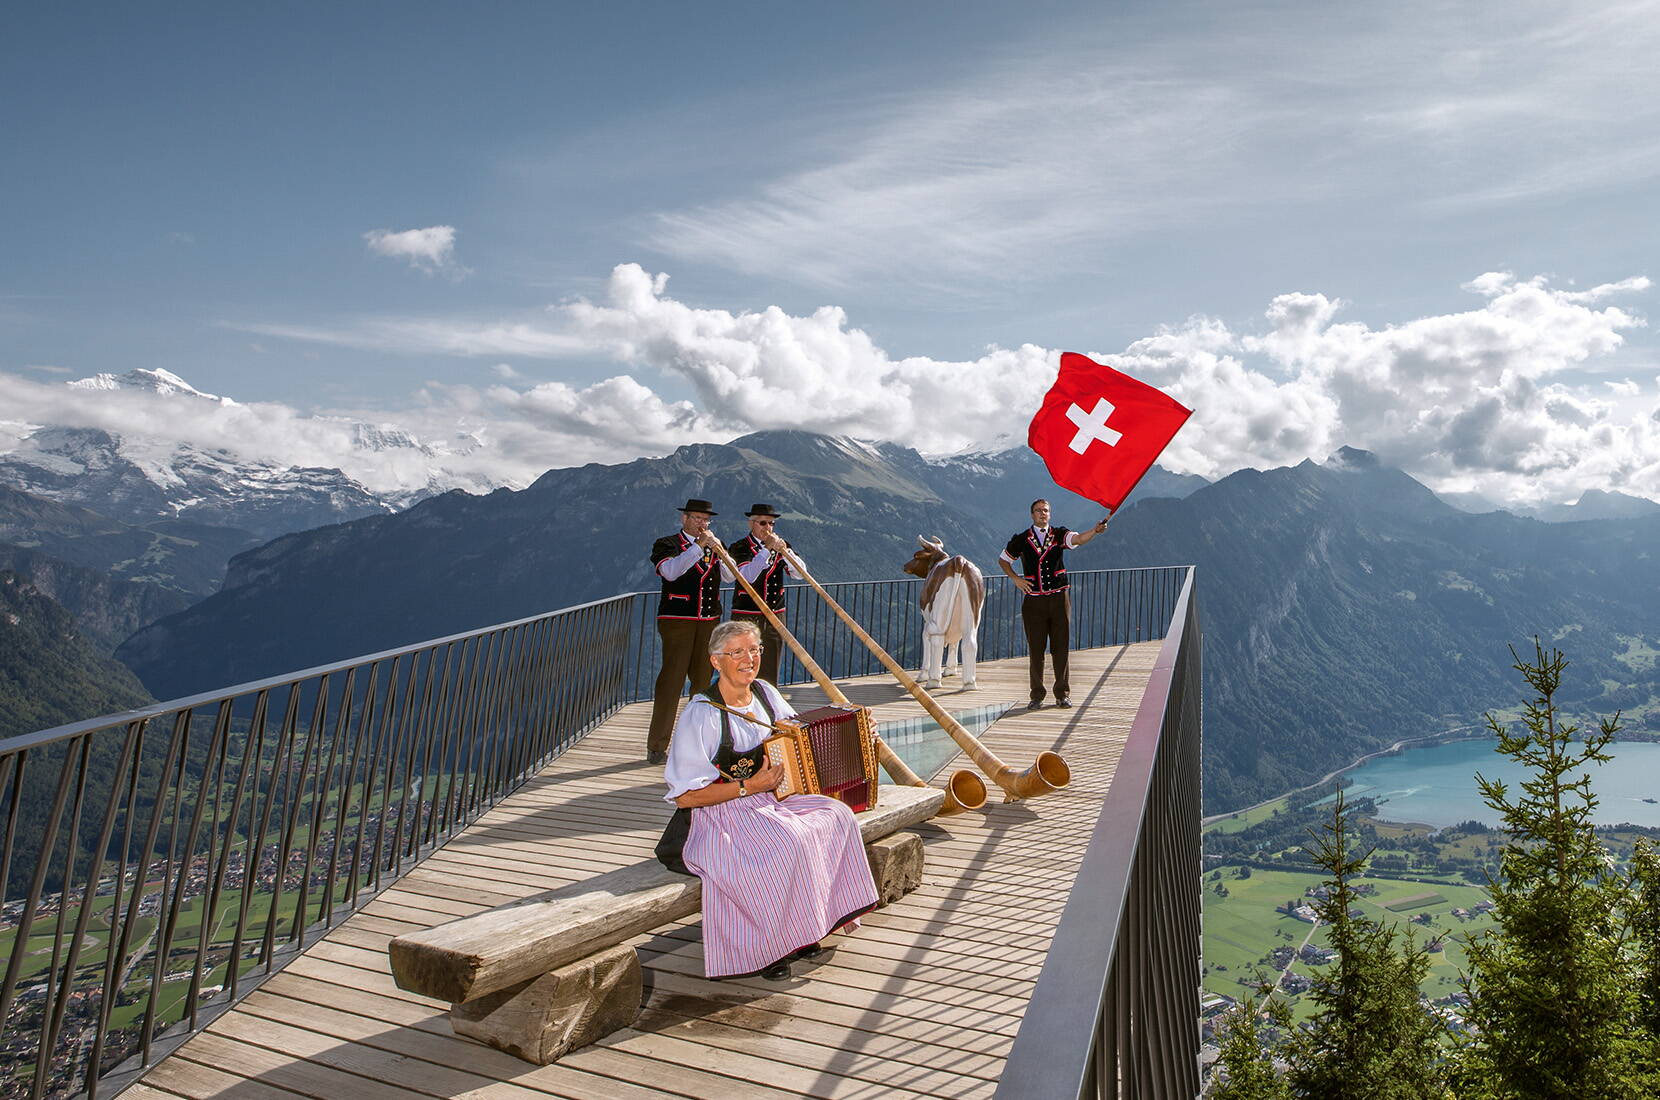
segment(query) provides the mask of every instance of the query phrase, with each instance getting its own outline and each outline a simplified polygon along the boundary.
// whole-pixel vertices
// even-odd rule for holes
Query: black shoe
[[[764,980],[775,981],[787,980],[790,976],[790,969],[788,960],[781,960],[761,970],[760,975]]]
[[[1073,705],[1067,697],[1058,697],[1055,702],[1055,706],[1061,708],[1069,708]]]
[[[1040,709],[1043,704],[1041,700],[1033,700],[1028,705],[1027,710],[1035,710]]]
[[[812,960],[817,958],[824,954],[825,948],[820,944],[816,943],[801,948],[795,952],[794,958],[801,960]]]
[[[648,752],[646,760],[648,765],[662,765],[666,764],[668,757],[667,751],[662,750],[653,750]]]

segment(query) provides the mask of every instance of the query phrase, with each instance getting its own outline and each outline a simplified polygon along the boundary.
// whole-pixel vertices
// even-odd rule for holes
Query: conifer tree
[[[1290,1027],[1290,1013],[1283,1003],[1273,999],[1271,986],[1265,983],[1255,999],[1248,997],[1234,1006],[1226,1016],[1218,1059],[1218,1082],[1207,1095],[1212,1100],[1291,1100],[1291,1094],[1285,1082],[1273,1066],[1271,1056],[1263,1047],[1258,1021],[1260,1015],[1267,1014],[1270,1020],[1282,1027]]]
[[[1318,917],[1329,926],[1329,941],[1339,954],[1327,973],[1316,979],[1310,995],[1321,1010],[1293,1045],[1289,1082],[1296,1096],[1353,1100],[1422,1100],[1445,1095],[1441,1022],[1422,1001],[1419,987],[1429,966],[1426,953],[1409,937],[1398,940],[1396,929],[1351,913],[1356,901],[1352,880],[1363,872],[1371,850],[1357,853],[1348,834],[1349,809],[1339,791],[1331,820],[1308,851],[1315,863],[1329,873],[1327,897],[1314,905]]]
[[[1500,814],[1509,836],[1497,879],[1490,886],[1495,924],[1470,942],[1466,989],[1472,999],[1466,1016],[1474,1034],[1457,1073],[1458,1094],[1475,1097],[1598,1100],[1648,1095],[1638,1081],[1643,1043],[1636,1024],[1635,965],[1624,941],[1626,884],[1614,871],[1611,855],[1596,835],[1590,819],[1597,803],[1585,766],[1611,759],[1605,748],[1618,728],[1618,713],[1576,743],[1580,725],[1562,720],[1555,700],[1567,662],[1561,651],[1545,652],[1536,638],[1532,661],[1515,654],[1515,666],[1533,690],[1517,733],[1487,715],[1499,752],[1525,765],[1531,774],[1514,797],[1504,783],[1476,775],[1485,802]]]
[[[1630,950],[1635,971],[1633,984],[1635,1023],[1638,1032],[1640,1068],[1635,1075],[1645,1095],[1660,1096],[1660,854],[1648,840],[1638,840],[1632,862],[1628,921],[1631,943]]]

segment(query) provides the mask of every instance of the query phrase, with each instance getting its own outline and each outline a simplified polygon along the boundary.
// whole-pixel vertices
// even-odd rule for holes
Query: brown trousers
[[[657,627],[662,647],[662,663],[655,683],[654,702],[648,736],[647,753],[666,752],[670,744],[682,692],[689,683],[694,693],[707,687],[714,675],[708,654],[708,644],[711,633],[718,620],[657,619]]]
[[[778,683],[778,672],[781,659],[785,647],[782,638],[764,615],[754,614],[734,613],[733,620],[741,622],[752,622],[760,631],[763,653],[757,677],[776,686]]]
[[[1046,694],[1043,682],[1043,659],[1045,647],[1049,649],[1054,675],[1054,692],[1057,699],[1069,699],[1069,647],[1070,591],[1066,590],[1055,594],[1024,597],[1022,608],[1022,619],[1028,643],[1030,701],[1041,704]]]

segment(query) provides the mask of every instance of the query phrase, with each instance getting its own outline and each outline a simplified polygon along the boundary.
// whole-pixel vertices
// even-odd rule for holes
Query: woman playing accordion
[[[717,625],[709,640],[710,661],[719,676],[706,695],[693,696],[675,727],[666,767],[667,799],[691,815],[677,867],[672,851],[658,850],[664,863],[702,878],[705,972],[711,978],[754,973],[776,980],[788,977],[790,959],[816,957],[819,939],[838,927],[856,927],[856,918],[875,906],[878,897],[854,815],[844,803],[821,795],[799,794],[780,801],[774,794],[784,770],[767,763],[761,746],[775,720],[796,714],[774,686],[756,678],[762,652],[759,632],[751,622],[731,621]]]

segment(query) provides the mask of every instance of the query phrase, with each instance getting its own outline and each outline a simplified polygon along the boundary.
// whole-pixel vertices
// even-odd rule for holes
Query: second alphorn
[[[790,567],[813,587],[836,614],[870,649],[903,686],[970,757],[1005,793],[1006,802],[1032,797],[1064,788],[1070,781],[1070,768],[1059,755],[1051,751],[1041,752],[1033,766],[1022,772],[1003,762],[939,705],[829,594],[808,572],[798,557],[787,549],[783,552]]]
[[[737,564],[723,545],[713,539],[714,551],[780,636],[791,649],[832,704],[847,707],[855,706],[814,660],[768,605],[765,599],[739,571]],[[938,815],[945,816],[982,807],[988,798],[985,784],[971,772],[960,769],[947,780],[945,801]],[[919,776],[878,735],[877,740],[878,761],[896,783],[909,786],[929,786],[927,782]],[[799,559],[792,557],[793,567],[800,568]]]

